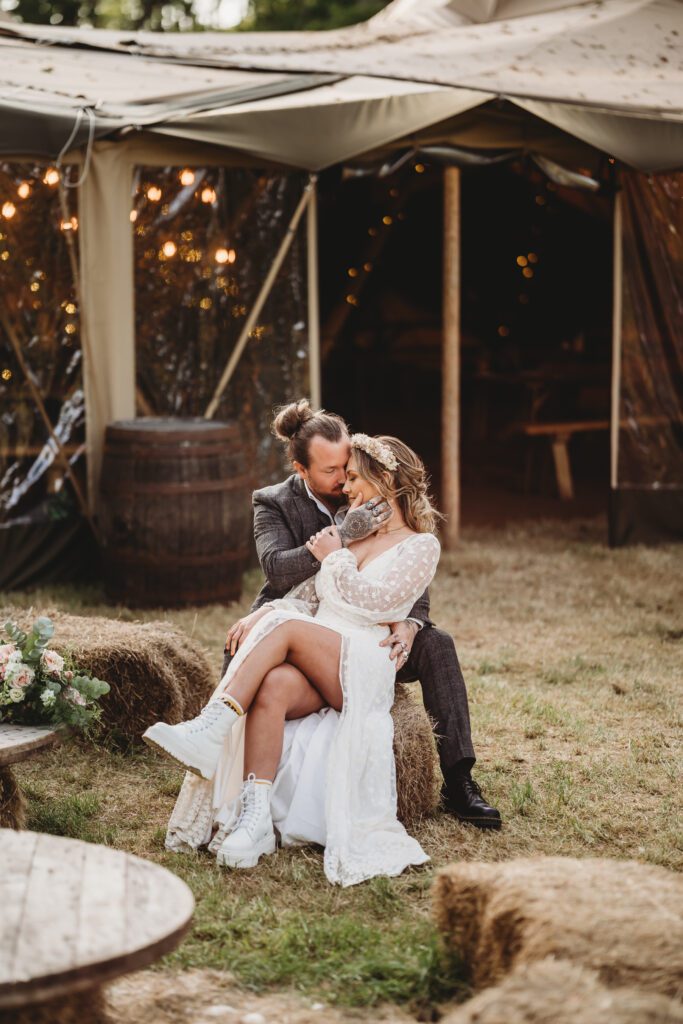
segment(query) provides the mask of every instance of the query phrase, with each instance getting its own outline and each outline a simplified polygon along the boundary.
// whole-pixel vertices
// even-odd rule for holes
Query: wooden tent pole
[[[309,363],[309,371],[311,403],[314,409],[320,408],[322,400],[321,393],[320,323],[319,312],[318,247],[317,189],[314,181],[308,205],[307,220],[307,267],[308,313]]]
[[[460,242],[460,170],[456,167],[447,167],[444,171],[444,231],[443,254],[443,329],[442,374],[442,505],[446,520],[442,533],[443,547],[448,550],[458,543],[460,531]]]
[[[622,342],[622,298],[623,276],[622,239],[622,193],[617,191],[614,199],[613,222],[613,293],[611,401],[610,440],[610,486],[613,491],[618,487],[618,463],[620,418]]]
[[[55,455],[72,484],[81,509],[91,528],[96,540],[100,543],[100,536],[90,512],[87,501],[61,442],[56,435],[41,395],[35,383],[30,370],[23,356],[20,343],[15,330],[4,311],[0,309],[0,323],[9,340],[17,360],[42,419],[55,446]]]
[[[278,273],[294,239],[301,218],[313,194],[317,176],[311,175],[288,226],[279,248],[258,295],[245,323],[211,400],[204,413],[204,418],[211,419],[215,414],[222,396],[237,366],[261,311],[270,293]]]

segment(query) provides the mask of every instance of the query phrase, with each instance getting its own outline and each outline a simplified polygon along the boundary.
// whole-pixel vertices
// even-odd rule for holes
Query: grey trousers
[[[449,634],[433,626],[425,626],[417,633],[407,665],[397,674],[397,683],[420,681],[425,707],[434,722],[441,768],[444,774],[460,762],[466,762],[460,767],[471,768],[476,758],[472,743],[468,700],[466,688],[453,639]],[[232,657],[226,650],[221,677],[225,674]]]

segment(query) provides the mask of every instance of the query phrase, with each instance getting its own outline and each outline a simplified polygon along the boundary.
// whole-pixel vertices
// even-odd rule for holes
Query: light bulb
[[[23,182],[18,186],[17,193],[21,199],[26,199],[30,194],[31,188],[28,182]]]
[[[195,176],[194,172],[190,169],[187,168],[182,170],[179,176],[181,184],[185,186],[189,186],[195,183]]]
[[[153,202],[157,202],[161,199],[162,195],[161,189],[156,186],[150,186],[147,190],[146,194],[149,201]]]
[[[215,190],[211,187],[205,187],[201,193],[201,200],[203,203],[210,204],[214,203],[216,199],[216,194]]]
[[[60,180],[60,176],[59,171],[55,168],[48,168],[43,178],[43,182],[49,186],[53,186],[57,184]]]
[[[15,205],[11,202],[8,201],[3,204],[1,212],[3,217],[8,220],[14,217],[16,210]]]
[[[173,257],[177,251],[177,246],[173,241],[169,240],[163,244],[162,249],[163,254],[168,258]]]
[[[215,255],[215,261],[220,264],[224,264],[229,262],[229,251],[225,248],[221,247],[216,250]]]

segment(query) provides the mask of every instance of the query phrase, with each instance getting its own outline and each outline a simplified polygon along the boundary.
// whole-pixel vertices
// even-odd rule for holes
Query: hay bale
[[[414,698],[406,686],[401,685],[396,688],[395,702],[392,711],[394,726],[394,747],[398,808],[398,818],[407,828],[435,812],[439,801],[440,777],[432,723],[422,703]]]
[[[102,722],[106,732],[115,734],[129,741],[137,741],[148,726],[159,720],[173,724],[197,715],[215,687],[211,662],[202,646],[166,622],[128,622],[100,617],[72,616],[51,609],[45,612],[55,625],[54,649],[63,655],[71,655],[79,667],[110,683],[111,691],[102,701]],[[28,617],[25,611],[15,617],[23,628],[29,628],[39,612],[35,611]]]
[[[568,962],[549,958],[519,967],[498,985],[487,989],[462,1006],[443,1017],[440,1024],[585,1024],[602,1021],[612,1024],[683,1024],[683,1006],[662,995],[631,988],[608,989],[600,981],[596,973]]]
[[[515,967],[552,956],[595,969],[605,984],[637,987],[675,997],[683,994],[683,878],[662,868],[612,860],[539,857],[497,864],[465,863],[452,865],[439,874],[432,888],[436,921],[445,937],[469,967],[476,988],[495,984]]]
[[[12,770],[8,767],[0,767],[0,828],[24,829],[26,822],[26,803]]]

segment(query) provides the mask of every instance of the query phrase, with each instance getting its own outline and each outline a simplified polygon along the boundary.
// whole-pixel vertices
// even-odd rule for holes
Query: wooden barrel
[[[248,557],[251,516],[250,492],[251,482],[238,425],[195,418],[148,418],[114,422],[107,427],[101,481],[105,585],[109,598],[133,606],[155,606],[172,607],[238,600],[241,594],[242,578]]]

